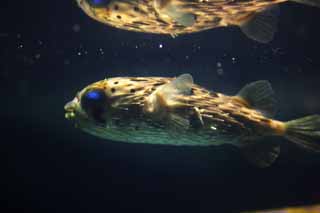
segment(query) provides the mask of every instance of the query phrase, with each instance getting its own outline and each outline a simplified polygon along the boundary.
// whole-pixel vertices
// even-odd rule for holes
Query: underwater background
[[[306,151],[284,139],[270,138],[281,142],[281,155],[274,165],[265,169],[254,168],[243,159],[237,149],[231,146],[209,147],[179,147],[155,145],[116,143],[91,136],[74,127],[65,119],[63,105],[85,86],[106,77],[121,76],[157,76],[172,77],[184,73],[192,74],[196,83],[209,89],[232,95],[249,82],[264,79],[271,81],[279,103],[276,119],[289,120],[307,115],[320,113],[320,57],[319,53],[320,43],[320,9],[290,2],[281,4],[279,31],[270,44],[260,44],[247,38],[238,28],[220,28],[198,33],[180,36],[174,39],[169,36],[130,32],[109,27],[88,18],[77,6],[75,1],[3,1],[0,9],[1,25],[0,33],[1,125],[1,155],[4,169],[1,173],[1,198],[4,212],[60,212],[237,212],[247,210],[263,209],[320,202],[320,155]]]

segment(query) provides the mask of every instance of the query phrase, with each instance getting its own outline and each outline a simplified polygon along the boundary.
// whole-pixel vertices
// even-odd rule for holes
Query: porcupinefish
[[[276,103],[274,93],[269,82],[264,80],[251,83],[246,85],[234,97],[207,90],[193,83],[193,77],[187,73],[174,78],[154,77],[115,77],[99,81],[88,86],[81,90],[72,101],[65,105],[65,117],[74,121],[77,126],[86,132],[99,137],[116,141],[136,143],[174,145],[203,146],[231,144],[239,148],[247,159],[261,167],[269,166],[278,157],[280,150],[279,143],[263,142],[258,139],[267,136],[282,136],[297,144],[315,151],[320,151],[320,115],[312,115],[302,118],[286,122],[275,120],[270,117],[274,116]]]
[[[122,29],[140,32],[162,34],[169,34],[174,37],[180,34],[198,32],[218,27],[235,26],[239,26],[244,33],[250,38],[262,43],[266,43],[272,40],[276,31],[278,19],[279,11],[277,4],[288,1],[293,1],[314,6],[320,6],[320,0],[77,0],[78,4],[87,15],[100,22]]]

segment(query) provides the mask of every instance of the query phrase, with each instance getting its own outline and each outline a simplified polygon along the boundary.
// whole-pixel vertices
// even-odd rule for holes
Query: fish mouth
[[[69,120],[71,120],[75,119],[76,115],[76,110],[78,103],[77,105],[78,101],[76,97],[75,99],[71,101],[66,104],[65,104],[64,108],[65,112],[65,118]]]

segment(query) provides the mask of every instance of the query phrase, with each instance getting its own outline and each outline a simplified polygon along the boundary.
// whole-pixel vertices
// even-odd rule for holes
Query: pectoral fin
[[[187,27],[191,26],[195,23],[196,19],[195,20],[195,15],[191,13],[183,11],[183,8],[180,6],[175,4],[175,2],[171,0],[154,0],[156,1],[155,4],[158,12],[160,13],[168,16],[179,24],[184,26]]]
[[[279,7],[277,6],[272,6],[256,14],[251,15],[246,17],[248,18],[244,20],[242,20],[242,23],[239,23],[241,29],[243,33],[247,35],[250,38],[256,41],[263,43],[267,43],[273,40],[273,38],[277,30],[279,11]]]
[[[189,74],[182,74],[175,79],[171,81],[171,82],[164,85],[157,91],[157,95],[162,97],[162,98],[166,103],[167,106],[173,106],[175,103],[175,97],[178,95],[191,95],[192,93],[193,77]]]
[[[168,109],[171,108],[179,107],[182,103],[176,100],[176,97],[180,95],[191,95],[192,93],[193,79],[191,75],[189,74],[184,74],[179,76],[175,79],[168,83],[160,87],[152,94],[148,98],[145,104],[145,110],[147,113],[156,114],[161,114]]]

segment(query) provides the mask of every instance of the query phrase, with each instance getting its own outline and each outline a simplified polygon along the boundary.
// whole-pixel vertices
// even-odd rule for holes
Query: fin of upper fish
[[[196,19],[195,15],[191,13],[183,11],[183,10],[181,7],[181,6],[175,4],[175,2],[171,0],[155,0],[155,7],[160,13],[168,16],[179,24],[184,26],[187,27],[191,26],[195,23]]]
[[[263,168],[270,166],[276,160],[280,153],[280,148],[279,144],[274,143],[271,141],[266,141],[262,140],[243,147],[241,149],[243,155],[249,162],[258,167]]]
[[[320,7],[320,0],[289,0],[297,3],[299,3],[315,7]]]
[[[275,96],[270,83],[268,81],[262,80],[260,81],[253,82],[249,84],[248,84],[241,89],[238,93],[237,96],[241,98],[247,103],[249,107],[253,108],[259,111],[268,117],[273,117],[276,111],[276,101]]]
[[[279,7],[276,5],[269,7],[262,11],[248,16],[247,17],[246,19],[242,19],[239,24],[241,31],[248,37],[256,41],[263,43],[267,43],[273,40],[275,34],[277,30],[279,11]]]

